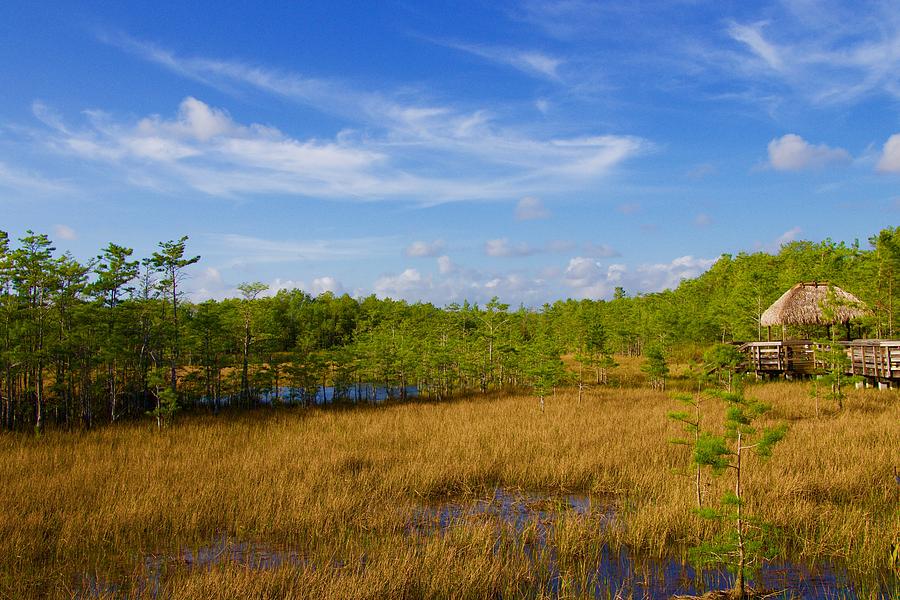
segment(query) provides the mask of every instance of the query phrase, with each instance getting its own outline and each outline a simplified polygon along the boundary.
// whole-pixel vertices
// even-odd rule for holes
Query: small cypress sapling
[[[584,367],[592,363],[592,357],[587,353],[580,349],[575,356],[576,361],[579,363],[578,378],[578,403],[580,404],[583,398],[585,385],[584,376]]]
[[[838,409],[842,411],[845,395],[842,387],[860,379],[847,375],[851,365],[851,361],[845,348],[838,343],[835,327],[829,327],[830,334],[829,339],[818,342],[814,348],[814,358],[817,364],[824,370],[824,374],[820,379],[824,385],[830,388],[829,398],[837,403]],[[842,308],[858,308],[857,304],[846,300],[838,296],[833,287],[829,285],[825,298],[820,303],[823,319],[827,322],[837,322]],[[818,390],[816,386],[815,390],[818,416]]]
[[[685,405],[688,410],[684,411],[674,411],[667,414],[670,419],[681,424],[685,432],[692,436],[694,440],[679,438],[671,439],[670,443],[681,445],[697,447],[701,433],[701,424],[702,416],[701,412],[702,394],[698,385],[698,391],[695,395],[685,394],[677,394],[672,397]],[[695,474],[695,484],[696,500],[698,509],[702,508],[702,465],[696,459],[692,459],[692,464],[696,467]]]
[[[818,383],[821,383],[826,392],[825,396],[836,403],[839,411],[843,409],[843,401],[846,396],[844,389],[847,385],[860,379],[847,374],[850,369],[851,361],[845,349],[833,340],[824,340],[816,343],[814,354],[817,365],[823,373],[818,379]],[[814,382],[815,389],[818,417],[818,387]]]
[[[730,393],[735,386],[735,378],[745,358],[742,352],[732,344],[716,344],[708,349],[703,355],[703,361],[706,369],[716,373],[720,381]]]
[[[661,348],[657,346],[652,346],[647,350],[645,363],[640,369],[647,374],[650,381],[651,388],[657,390],[665,390],[666,386],[666,378],[670,371],[663,352]]]
[[[774,552],[770,526],[745,511],[746,492],[742,485],[747,465],[744,460],[751,449],[761,458],[769,457],[775,444],[783,439],[787,431],[786,424],[760,430],[753,426],[754,421],[769,410],[768,406],[754,399],[746,398],[740,390],[735,392],[719,392],[715,394],[727,403],[724,435],[714,435],[708,432],[699,432],[693,458],[698,464],[710,467],[716,476],[728,470],[734,474],[734,489],[722,498],[718,509],[706,508],[699,511],[702,517],[720,520],[727,528],[716,538],[697,547],[693,555],[702,564],[723,562],[735,575],[734,597],[746,598],[746,581],[748,574],[753,572],[763,558],[770,558]]]
[[[159,370],[150,371],[148,378],[149,386],[152,388],[157,400],[156,408],[146,414],[156,418],[158,430],[162,428],[163,423],[168,424],[172,421],[176,412],[179,410],[177,393],[167,386],[165,370]]]
[[[609,380],[609,371],[619,366],[612,353],[607,350],[603,352],[600,359],[596,365],[596,376],[598,384],[607,384]]]

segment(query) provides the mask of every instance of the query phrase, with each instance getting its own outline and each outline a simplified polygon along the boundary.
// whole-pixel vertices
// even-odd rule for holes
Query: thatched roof
[[[799,283],[786,292],[763,313],[760,320],[762,326],[781,325],[828,325],[838,323],[845,323],[852,319],[870,314],[867,308],[857,297],[836,286],[820,282]],[[826,318],[823,312],[823,307],[832,312],[832,318]]]

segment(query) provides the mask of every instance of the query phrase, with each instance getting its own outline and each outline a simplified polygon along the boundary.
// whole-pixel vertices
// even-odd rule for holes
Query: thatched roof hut
[[[776,325],[831,325],[841,323],[846,324],[852,319],[870,314],[868,308],[855,296],[836,286],[821,282],[799,283],[786,292],[761,315],[760,324],[765,327]],[[826,310],[831,314],[826,317]]]

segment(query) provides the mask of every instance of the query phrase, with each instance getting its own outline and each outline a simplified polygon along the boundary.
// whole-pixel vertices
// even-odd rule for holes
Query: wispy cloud
[[[621,256],[620,252],[608,244],[599,244],[591,242],[588,242],[582,245],[582,250],[585,256],[596,258],[608,258]]]
[[[707,227],[712,224],[713,220],[711,216],[705,213],[700,213],[695,216],[694,220],[694,224],[698,227]]]
[[[336,239],[290,240],[275,240],[230,233],[224,234],[210,234],[204,237],[206,248],[202,251],[205,258],[216,259],[220,267],[232,267],[250,264],[303,262],[316,261],[349,261],[380,256],[389,256],[395,246],[395,239],[391,237],[379,237]]]
[[[727,32],[733,39],[746,45],[751,51],[756,56],[760,59],[770,68],[776,71],[780,71],[784,69],[784,64],[780,50],[764,38],[763,33],[763,28],[767,23],[763,22],[750,25],[744,25],[733,23],[728,27]]]
[[[816,105],[852,103],[874,94],[884,94],[900,98],[900,15],[892,2],[867,2],[865,8],[849,5],[842,6],[832,3],[827,7],[812,7],[813,3],[792,2],[785,5],[787,10],[775,20],[747,23],[732,22],[726,29],[727,35],[740,46],[738,52],[712,52],[708,55],[733,73],[763,84],[778,84]]]
[[[63,224],[58,224],[54,226],[54,233],[56,237],[60,239],[69,241],[77,239],[77,232],[71,227],[67,225]]]
[[[598,25],[611,10],[617,10],[608,3],[602,3],[589,0],[527,0],[517,5],[511,12],[511,16],[534,25],[550,36],[567,40],[595,31]]]
[[[38,173],[16,167],[0,162],[0,188],[26,193],[53,194],[70,191],[70,185],[46,177]]]
[[[408,89],[401,94],[382,91],[362,91],[342,80],[313,78],[236,61],[182,56],[153,44],[119,34],[102,38],[107,42],[188,78],[226,90],[232,87],[250,88],[290,99],[355,123],[363,123],[374,132],[380,131],[383,135],[381,139],[366,135],[366,143],[400,157],[404,151],[414,151],[417,158],[426,151],[486,160],[490,166],[507,165],[537,171],[532,177],[569,175],[594,176],[603,174],[620,162],[650,149],[652,145],[637,136],[615,135],[553,136],[537,140],[518,125],[504,125],[486,109],[462,111],[452,106],[411,98]],[[550,69],[555,60],[535,53],[529,59],[534,68]],[[352,132],[344,132],[346,137],[352,137]]]
[[[564,64],[563,60],[540,51],[492,45],[477,44],[443,40],[437,40],[428,38],[431,42],[477,56],[491,62],[513,68],[529,75],[557,81],[561,79],[559,72],[560,66]]]
[[[571,240],[554,240],[541,244],[531,244],[524,242],[513,242],[506,238],[499,238],[486,241],[483,247],[483,251],[486,256],[502,258],[519,257],[526,257],[541,254],[564,254],[577,251],[587,256],[598,258],[607,258],[620,256],[620,253],[608,244],[598,244],[591,242],[579,244]]]
[[[756,247],[761,250],[772,253],[777,253],[781,248],[784,245],[797,240],[802,233],[802,227],[796,226],[787,230],[768,243],[757,242]]]
[[[226,111],[189,96],[182,102],[174,119],[152,114],[136,121],[119,121],[100,111],[87,111],[87,125],[78,128],[41,118],[48,125],[45,135],[46,144],[57,151],[120,166],[124,172],[135,173],[150,185],[180,185],[214,196],[276,194],[353,200],[404,199],[426,204],[454,201],[518,197],[526,190],[576,189],[586,181],[602,176],[616,165],[639,152],[644,142],[636,138],[616,136],[539,140],[496,129],[479,118],[463,120],[439,112],[407,109],[403,127],[396,127],[380,139],[342,134],[328,140],[315,138],[297,139],[265,124],[239,124]],[[443,178],[430,175],[450,157],[467,167]]]
[[[484,254],[491,257],[523,257],[530,256],[539,252],[540,250],[524,242],[512,243],[507,238],[489,239],[484,245]]]

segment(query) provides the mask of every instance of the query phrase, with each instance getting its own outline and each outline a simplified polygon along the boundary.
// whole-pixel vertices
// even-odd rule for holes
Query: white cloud
[[[405,248],[404,255],[408,257],[434,257],[439,255],[445,246],[444,240],[436,240],[431,242],[421,241],[415,241]]]
[[[326,292],[330,292],[336,295],[340,295],[346,292],[342,283],[332,276],[321,276],[313,279],[312,283],[308,284],[303,280],[299,280],[276,278],[272,280],[264,295],[271,296],[275,295],[280,291],[301,290],[313,296],[318,296]]]
[[[540,199],[532,196],[527,196],[520,199],[515,208],[515,218],[520,221],[531,220],[540,220],[550,218],[550,213],[543,204]]]
[[[456,272],[458,268],[448,256],[444,255],[437,258],[437,263],[440,275],[445,275]]]
[[[58,150],[88,159],[108,162],[139,170],[145,174],[175,180],[188,187],[213,195],[281,193],[325,197],[364,197],[392,192],[402,193],[406,183],[401,173],[374,174],[386,157],[378,152],[345,144],[340,141],[299,140],[286,136],[276,129],[258,124],[242,125],[234,122],[226,112],[189,97],[182,101],[176,119],[168,120],[154,114],[133,124],[118,124],[100,112],[89,113],[90,128],[83,131],[55,130],[48,142]]]
[[[306,284],[302,281],[290,279],[284,279],[277,277],[271,281],[267,290],[262,294],[265,296],[274,296],[281,291],[302,290],[306,289]]]
[[[496,257],[523,257],[535,254],[537,250],[526,243],[512,243],[506,238],[499,238],[486,241],[484,247],[484,251],[487,256]]]
[[[63,224],[58,224],[54,226],[54,232],[56,237],[60,239],[69,241],[77,239],[77,234],[75,230],[71,227],[67,225]]]
[[[674,288],[684,279],[697,277],[714,264],[716,259],[699,258],[688,255],[677,258],[668,263],[661,263],[642,265],[636,269],[635,288],[644,291],[659,291]]]
[[[602,268],[598,262],[586,257],[573,257],[569,262],[565,271],[565,277],[568,283],[572,286],[578,288],[584,287],[592,282],[602,274]]]
[[[331,292],[337,295],[344,294],[344,288],[342,284],[332,276],[327,276],[314,278],[309,290],[312,294],[317,296],[327,292]]]
[[[238,297],[238,291],[235,286],[230,286],[226,284],[219,269],[211,267],[206,267],[192,273],[185,283],[186,290],[192,301],[199,302],[211,299],[219,300],[230,297]]]
[[[775,169],[781,171],[795,171],[820,168],[831,164],[848,163],[852,159],[846,150],[839,148],[831,148],[824,144],[812,145],[796,134],[787,134],[779,138],[773,139],[768,145],[769,164]]]
[[[408,268],[397,275],[387,275],[380,277],[374,282],[373,286],[375,294],[383,298],[408,298],[411,293],[415,294],[419,294],[431,287],[431,280],[424,278],[418,270],[413,268]]]
[[[605,268],[597,261],[591,258],[578,256],[570,260],[563,274],[563,283],[572,290],[573,296],[577,298],[589,298],[596,299],[609,297],[615,286],[619,284],[623,267],[619,265],[611,265]]]
[[[446,255],[437,258],[438,274],[425,274],[414,268],[407,268],[397,274],[387,274],[377,278],[373,285],[376,295],[415,302],[424,301],[440,306],[467,300],[471,302],[485,302],[496,295],[513,304],[523,303],[535,306],[546,301],[550,293],[546,279],[540,276],[534,276],[525,271],[494,272],[462,267],[454,263]]]
[[[644,292],[656,292],[677,287],[682,279],[696,277],[705,271],[714,263],[715,259],[696,258],[692,256],[684,256],[675,259],[668,263],[639,264],[633,271],[623,264],[612,264],[606,267],[597,261],[587,257],[575,257],[570,260],[563,275],[563,282],[577,298],[610,298],[615,287],[622,286],[628,289]]]
[[[895,134],[890,136],[884,145],[882,153],[877,165],[878,171],[888,173],[900,173],[900,134]]]
[[[700,213],[695,216],[694,220],[694,224],[699,227],[706,227],[712,224],[713,221],[709,214],[704,213]]]

